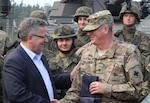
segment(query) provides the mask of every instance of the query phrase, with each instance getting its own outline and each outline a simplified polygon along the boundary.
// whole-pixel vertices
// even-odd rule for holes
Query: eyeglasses
[[[32,35],[34,36],[45,39],[46,38],[48,38],[48,35],[41,36],[39,35]]]

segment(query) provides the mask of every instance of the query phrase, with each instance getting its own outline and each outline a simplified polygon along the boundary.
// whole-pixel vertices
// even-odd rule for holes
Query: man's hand
[[[52,103],[61,103],[56,99],[52,99],[51,102]]]
[[[80,66],[80,61],[74,68],[70,74],[70,78],[73,79],[77,72]]]
[[[105,83],[97,82],[92,82],[90,85],[89,90],[91,94],[98,94],[96,93],[100,94],[104,94],[104,90],[106,86]]]

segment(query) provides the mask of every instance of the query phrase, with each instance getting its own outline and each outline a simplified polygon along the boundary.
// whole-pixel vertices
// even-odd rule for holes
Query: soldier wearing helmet
[[[130,5],[128,4],[129,5],[124,5],[121,10],[119,15],[121,20],[123,24],[123,26],[122,30],[118,30],[115,34],[115,35],[119,40],[134,44],[135,45],[137,46],[141,53],[142,59],[140,60],[145,68],[148,66],[147,65],[147,60],[150,60],[145,58],[147,58],[150,57],[149,54],[150,56],[150,42],[147,35],[144,33],[138,30],[137,30],[135,25],[140,22],[140,13],[138,8],[132,3]],[[147,73],[149,74],[144,68],[143,72],[145,77],[146,77]],[[145,92],[141,92],[142,96],[144,96],[148,94]],[[143,91],[145,91],[145,87],[144,86],[144,90],[140,90]],[[146,78],[143,79],[146,80]],[[147,89],[146,90],[147,92]]]
[[[44,49],[43,52],[47,59],[51,57],[54,57],[56,52],[57,52],[57,48],[54,41],[53,42],[53,38],[50,36],[48,36],[48,43],[46,44]],[[40,10],[35,10],[31,12],[30,17],[43,19],[44,20],[48,23],[46,24],[49,25],[48,18],[46,14],[45,15],[44,11]]]
[[[83,29],[87,24],[88,23],[87,18],[90,17],[88,16],[92,14],[92,9],[86,6],[83,6],[79,7],[76,11],[76,12],[74,16],[74,21],[77,22],[78,26],[77,38],[77,42],[75,43],[77,47],[81,47],[82,46],[90,41],[89,37],[88,37],[86,32],[83,31]]]
[[[124,5],[121,10],[119,16],[123,24],[123,26],[122,30],[118,30],[115,34],[115,35],[119,40],[134,44],[135,45],[137,46],[140,51],[142,55],[143,60],[145,60],[145,59],[149,54],[150,56],[150,42],[147,35],[144,33],[138,30],[137,30],[135,25],[140,22],[140,13],[138,8],[132,3],[130,4],[132,5]]]
[[[73,69],[78,63],[80,59],[78,56],[76,56],[73,49],[75,48],[74,43],[74,41],[76,37],[76,35],[74,31],[70,26],[66,25],[62,25],[55,29],[54,34],[52,35],[55,42],[57,46],[58,50],[58,54],[55,57],[48,59],[51,70],[54,75],[57,74],[63,73],[66,72],[70,73]],[[67,90],[66,89],[64,90],[57,90],[58,92],[58,98],[56,99],[60,99],[63,98]],[[69,85],[68,88],[70,87]]]
[[[49,26],[47,15],[43,12],[45,11],[39,10],[35,10],[31,12],[30,17],[39,18],[45,20]]]

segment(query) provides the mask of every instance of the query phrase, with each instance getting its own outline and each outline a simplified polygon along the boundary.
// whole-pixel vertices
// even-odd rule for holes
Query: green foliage
[[[21,21],[22,20],[26,17],[29,17],[30,13],[34,10],[40,10],[44,9],[42,8],[37,4],[32,6],[30,5],[25,5],[22,3],[18,4],[20,5],[14,4],[14,20],[16,21],[17,27]]]

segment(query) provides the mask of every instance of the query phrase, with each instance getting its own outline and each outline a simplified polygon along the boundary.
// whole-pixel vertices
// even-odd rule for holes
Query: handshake
[[[52,99],[51,102],[52,103],[61,103],[56,99]]]

